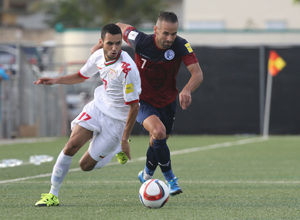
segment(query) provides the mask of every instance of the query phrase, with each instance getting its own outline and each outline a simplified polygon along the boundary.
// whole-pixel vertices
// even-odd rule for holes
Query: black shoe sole
[[[183,191],[182,190],[178,190],[172,193],[169,194],[172,196],[173,196],[177,195],[181,193],[183,193]]]

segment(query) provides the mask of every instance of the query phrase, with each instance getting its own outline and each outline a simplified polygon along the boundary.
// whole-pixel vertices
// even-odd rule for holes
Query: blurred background
[[[263,128],[269,53],[273,49],[286,61],[286,66],[273,80],[270,119],[270,134],[300,134],[300,128],[300,18],[300,1],[294,0],[135,0],[38,0],[0,0],[0,138],[52,136],[64,136],[70,133],[69,123],[81,110],[86,103],[93,98],[93,91],[101,82],[96,76],[81,84],[69,86],[34,86],[33,81],[42,76],[57,76],[77,72],[89,57],[91,48],[99,39],[102,24],[121,21],[130,24],[147,33],[152,33],[157,16],[161,10],[173,11],[178,15],[180,28],[178,35],[187,39],[191,44],[204,73],[204,82],[193,95],[193,105],[185,112],[178,107],[174,129],[174,134],[262,134]],[[189,79],[189,74],[184,65],[180,69],[177,79],[179,91]],[[134,129],[134,134],[142,134],[143,130],[137,124]],[[124,43],[123,48],[133,56],[133,51]]]

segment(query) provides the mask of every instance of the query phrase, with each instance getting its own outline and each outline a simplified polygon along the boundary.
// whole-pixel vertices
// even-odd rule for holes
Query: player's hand
[[[52,78],[44,77],[42,78],[41,78],[35,81],[34,84],[37,85],[41,84],[46,85],[52,85],[56,83],[56,80]]]
[[[180,92],[179,97],[179,99],[180,105],[183,110],[186,110],[190,105],[192,101],[191,94],[192,93],[184,89]]]
[[[121,145],[122,150],[127,156],[129,160],[131,159],[130,152],[130,146],[128,140],[122,140]]]

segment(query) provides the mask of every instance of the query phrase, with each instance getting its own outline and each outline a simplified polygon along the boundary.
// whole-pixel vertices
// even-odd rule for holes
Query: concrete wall
[[[39,44],[43,42],[48,41],[55,39],[55,35],[56,35],[55,31],[51,29],[39,29],[41,30],[34,29],[36,30],[26,29],[14,28],[0,27],[0,43],[14,43],[18,42],[18,38],[24,43],[32,43]]]

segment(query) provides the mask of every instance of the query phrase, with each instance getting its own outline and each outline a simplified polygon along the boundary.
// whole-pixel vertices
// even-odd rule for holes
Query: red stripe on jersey
[[[79,70],[78,72],[79,76],[85,79],[89,79],[89,77],[87,77],[81,74]]]
[[[134,103],[138,103],[140,101],[138,100],[132,100],[134,101],[126,102],[124,103],[127,105]]]
[[[198,60],[195,54],[196,53],[192,53],[188,54],[182,57],[183,61],[186,66],[196,63],[198,63]]]
[[[107,80],[106,80],[103,78],[100,79],[104,82],[105,89],[107,89]]]

